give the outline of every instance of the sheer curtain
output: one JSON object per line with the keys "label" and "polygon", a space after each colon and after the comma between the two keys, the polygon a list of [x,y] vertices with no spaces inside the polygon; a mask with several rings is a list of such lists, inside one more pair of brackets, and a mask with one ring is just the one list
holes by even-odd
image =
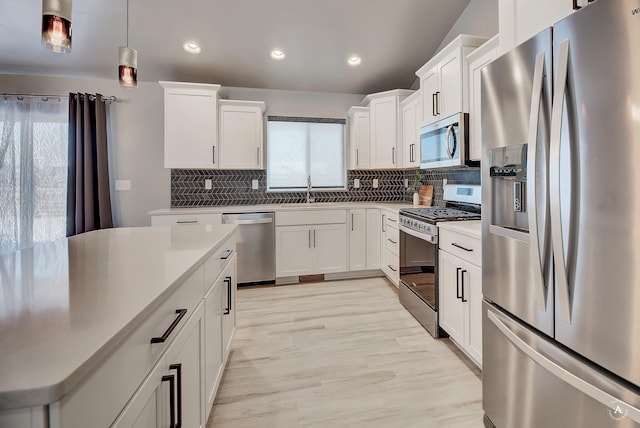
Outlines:
{"label": "sheer curtain", "polygon": [[0,96],[0,255],[31,246],[37,242],[52,240],[66,236],[66,207],[68,118],[67,97],[46,98],[38,97]]}

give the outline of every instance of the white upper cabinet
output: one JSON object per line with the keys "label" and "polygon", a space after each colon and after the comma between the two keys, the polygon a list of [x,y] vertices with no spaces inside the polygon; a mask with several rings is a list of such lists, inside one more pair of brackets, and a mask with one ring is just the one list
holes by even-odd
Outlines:
{"label": "white upper cabinet", "polygon": [[397,168],[402,166],[401,151],[401,129],[400,102],[413,93],[415,91],[403,90],[392,90],[388,91],[369,95],[363,100],[363,105],[368,105],[370,110],[370,149],[369,156],[371,169]]}
{"label": "white upper cabinet", "polygon": [[160,81],[160,85],[164,88],[164,168],[200,168],[207,169],[216,168],[219,156],[216,152],[218,143],[217,117],[218,99],[221,94],[221,85]]}
{"label": "white upper cabinet", "polygon": [[417,71],[416,75],[420,78],[420,89],[422,96],[423,115],[420,127],[450,116],[456,113],[469,111],[467,94],[468,70],[465,59],[466,55],[485,42],[487,38],[465,35],[460,35]]}
{"label": "white upper cabinet", "polygon": [[402,166],[406,168],[420,167],[419,138],[419,131],[422,120],[422,102],[420,91],[415,93],[401,102],[402,132]]}
{"label": "white upper cabinet", "polygon": [[263,169],[263,159],[264,155],[263,144],[264,114],[266,107],[264,102],[256,101],[218,100],[219,110],[219,169]]}
{"label": "white upper cabinet", "polygon": [[496,58],[499,40],[498,36],[495,36],[473,52],[467,56],[467,60],[469,68],[469,100],[470,104],[469,119],[469,141],[468,139],[469,160],[476,161],[481,161],[481,69]]}
{"label": "white upper cabinet", "polygon": [[367,107],[361,107],[355,106],[350,108],[348,112],[349,140],[349,169],[355,170],[360,169],[369,169],[370,123],[370,109]]}

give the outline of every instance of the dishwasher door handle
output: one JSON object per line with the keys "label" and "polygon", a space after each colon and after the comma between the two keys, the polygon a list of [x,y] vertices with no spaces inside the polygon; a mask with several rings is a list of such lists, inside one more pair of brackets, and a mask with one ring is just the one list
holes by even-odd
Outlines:
{"label": "dishwasher door handle", "polygon": [[273,223],[273,218],[260,218],[262,219],[240,220],[229,220],[225,219],[224,224],[236,224],[240,225],[259,224],[266,224]]}

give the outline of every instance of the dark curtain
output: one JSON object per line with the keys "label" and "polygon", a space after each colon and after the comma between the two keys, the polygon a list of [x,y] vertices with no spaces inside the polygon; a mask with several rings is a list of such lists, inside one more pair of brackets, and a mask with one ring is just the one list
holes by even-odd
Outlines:
{"label": "dark curtain", "polygon": [[106,108],[102,95],[81,94],[69,93],[69,144],[67,200],[67,236],[98,229],[113,227],[111,207],[107,147]]}

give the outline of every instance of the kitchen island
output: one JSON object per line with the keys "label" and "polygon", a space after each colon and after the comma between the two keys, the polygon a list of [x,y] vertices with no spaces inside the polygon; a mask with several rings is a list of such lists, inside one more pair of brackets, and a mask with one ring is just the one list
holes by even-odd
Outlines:
{"label": "kitchen island", "polygon": [[[146,377],[164,362],[173,345],[190,323],[198,327],[196,361],[220,360],[208,375],[207,389],[216,388],[226,357],[221,337],[225,332],[217,331],[218,348],[209,346],[215,355],[204,355],[204,326],[205,296],[215,289],[218,303],[209,318],[219,315],[216,326],[221,329],[235,293],[231,286],[235,275],[235,225],[196,225],[188,227],[119,228],[95,231],[47,243],[0,257],[0,426],[32,427],[45,426],[85,426],[109,426],[122,413]],[[198,414],[193,417],[204,420],[206,411],[203,387],[196,386]],[[189,381],[187,368],[183,368],[177,383]],[[233,313],[233,328],[226,327],[227,336],[232,335],[236,320]],[[167,412],[158,410],[158,417],[164,417]],[[225,275],[223,284],[215,278]],[[168,403],[173,407],[184,403]]]}

